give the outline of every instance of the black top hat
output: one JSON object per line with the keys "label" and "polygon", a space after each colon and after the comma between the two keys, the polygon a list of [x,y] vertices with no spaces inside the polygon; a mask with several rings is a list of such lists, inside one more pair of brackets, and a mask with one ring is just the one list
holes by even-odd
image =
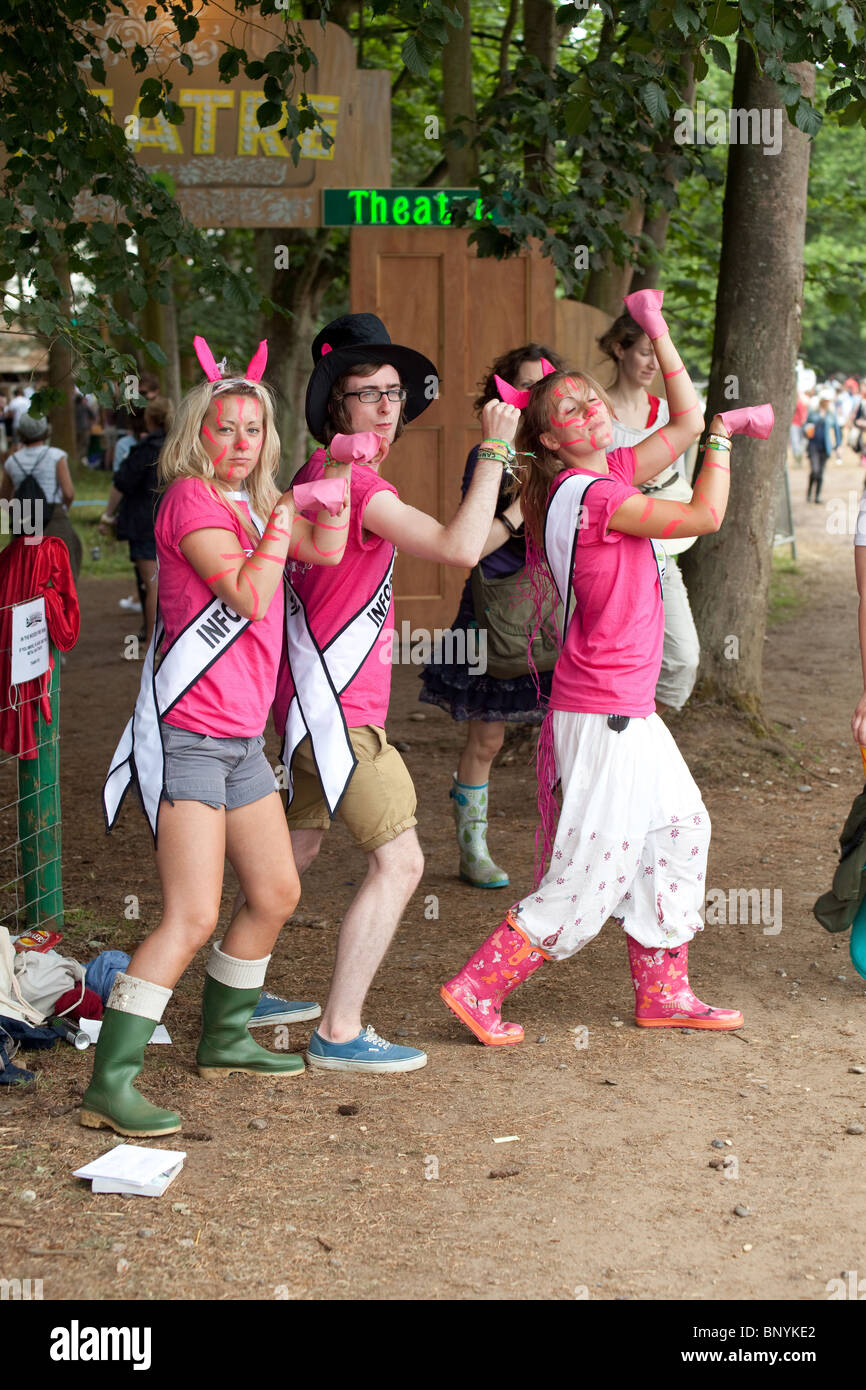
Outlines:
{"label": "black top hat", "polygon": [[430,360],[413,349],[393,344],[382,321],[376,315],[362,313],[344,315],[332,321],[315,337],[312,346],[314,368],[308,384],[305,409],[307,424],[312,436],[323,443],[328,401],[334,383],[361,363],[378,363],[394,365],[408,394],[404,407],[404,417],[408,422],[420,415],[438,395],[438,372]]}

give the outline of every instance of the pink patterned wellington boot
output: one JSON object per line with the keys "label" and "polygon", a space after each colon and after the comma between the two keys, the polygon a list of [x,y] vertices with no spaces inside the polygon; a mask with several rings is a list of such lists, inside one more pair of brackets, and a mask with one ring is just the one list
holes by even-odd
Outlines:
{"label": "pink patterned wellington boot", "polygon": [[744,1025],[743,1014],[736,1010],[712,1008],[701,1002],[691,990],[688,978],[688,943],[673,949],[644,947],[627,935],[629,958],[635,993],[635,1021],[638,1026],[719,1030],[736,1030]]}
{"label": "pink patterned wellington boot", "polygon": [[449,1009],[464,1022],[481,1042],[489,1046],[515,1045],[524,1040],[524,1030],[520,1025],[504,1022],[499,1013],[504,999],[533,973],[548,956],[533,946],[507,916],[458,973],[441,988],[440,994]]}

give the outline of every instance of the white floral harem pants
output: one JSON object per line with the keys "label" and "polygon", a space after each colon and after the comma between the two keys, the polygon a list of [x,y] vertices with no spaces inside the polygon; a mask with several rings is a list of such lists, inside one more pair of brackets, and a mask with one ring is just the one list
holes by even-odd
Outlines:
{"label": "white floral harem pants", "polygon": [[633,719],[619,734],[608,727],[606,714],[554,711],[553,732],[557,770],[562,782],[563,803],[549,869],[539,886],[511,909],[511,914],[532,943],[555,960],[567,959],[595,937],[609,916],[621,917],[625,931],[643,946],[673,948],[691,940],[701,927],[711,825],[701,794],[671,734],[658,715]]}

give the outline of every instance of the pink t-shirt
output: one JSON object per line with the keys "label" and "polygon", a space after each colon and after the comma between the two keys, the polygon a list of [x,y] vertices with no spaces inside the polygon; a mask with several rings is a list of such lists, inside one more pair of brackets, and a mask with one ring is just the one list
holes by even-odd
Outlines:
{"label": "pink t-shirt", "polygon": [[[609,474],[592,482],[583,499],[584,512],[578,536],[572,582],[576,605],[553,677],[550,704],[551,709],[645,717],[655,711],[654,695],[661,664],[664,630],[664,614],[659,574],[652,540],[607,530],[609,519],[627,497],[640,494],[632,484],[636,462],[633,448],[620,448],[607,455]],[[574,469],[562,475],[557,486],[569,475],[589,471]]]}
{"label": "pink t-shirt", "polygon": [[[282,648],[284,617],[284,590],[281,582],[263,617],[250,624],[170,711],[165,721],[173,726],[216,737],[255,737],[263,733],[274,695],[278,664]],[[160,611],[166,627],[166,650],[183,628],[214,599],[214,593],[183,556],[178,544],[190,532],[205,528],[222,528],[236,538],[247,556],[253,552],[252,541],[230,509],[211,493],[202,479],[180,478],[170,485],[158,509],[154,531],[159,565],[158,590]],[[249,515],[247,503],[241,500],[236,504]],[[234,549],[227,537],[227,549]]]}
{"label": "pink t-shirt", "polygon": [[[310,630],[321,649],[344,627],[378,588],[392,543],[363,530],[364,511],[371,497],[384,490],[398,496],[397,489],[367,465],[353,464],[351,482],[351,518],[345,553],[338,567],[289,565],[289,578],[304,605]],[[392,632],[394,627],[393,602],[389,606],[371,650],[352,682],[339,697],[348,728],[385,725],[390,696]],[[275,727],[282,735],[294,687],[285,661],[281,666],[274,708]],[[325,450],[317,449],[295,478],[294,483],[310,482],[324,475]],[[315,507],[302,514],[315,521]]]}

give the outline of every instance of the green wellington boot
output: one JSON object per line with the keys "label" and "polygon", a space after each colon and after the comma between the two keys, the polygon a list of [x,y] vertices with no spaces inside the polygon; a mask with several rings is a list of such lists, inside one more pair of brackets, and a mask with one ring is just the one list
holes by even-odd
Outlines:
{"label": "green wellington boot", "polygon": [[[135,979],[118,972],[102,1020],[102,1025],[95,1050],[91,1082],[83,1098],[80,1113],[80,1123],[86,1127],[109,1128],[122,1135],[132,1137],[154,1137],[173,1133],[181,1129],[181,1117],[174,1112],[156,1107],[139,1094],[132,1084],[141,1071],[145,1048],[172,991],[146,981]],[[148,1009],[148,1016],[130,1009]]]}
{"label": "green wellington boot", "polygon": [[203,1078],[213,1080],[225,1077],[234,1072],[277,1077],[299,1074],[304,1071],[304,1060],[296,1054],[278,1054],[259,1046],[250,1035],[247,1026],[259,1001],[267,960],[249,962],[230,957],[215,945],[207,968],[202,1003],[202,1033],[196,1056],[198,1073]]}
{"label": "green wellington boot", "polygon": [[460,853],[460,878],[476,887],[485,888],[502,888],[509,884],[509,876],[495,864],[490,855],[487,845],[488,783],[474,786],[460,783],[455,772],[453,776],[453,786],[450,792],[457,829],[457,836]]}

